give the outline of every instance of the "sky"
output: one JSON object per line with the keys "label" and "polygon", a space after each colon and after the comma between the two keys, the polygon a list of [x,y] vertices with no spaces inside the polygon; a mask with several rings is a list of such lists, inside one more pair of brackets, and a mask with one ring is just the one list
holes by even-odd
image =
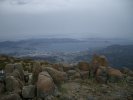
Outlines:
{"label": "sky", "polygon": [[0,0],[0,41],[9,40],[25,39],[30,38],[62,38],[133,38],[133,0]]}

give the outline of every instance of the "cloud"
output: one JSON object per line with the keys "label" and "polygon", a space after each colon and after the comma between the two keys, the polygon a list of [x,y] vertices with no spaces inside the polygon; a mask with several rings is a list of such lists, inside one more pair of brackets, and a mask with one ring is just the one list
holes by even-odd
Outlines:
{"label": "cloud", "polygon": [[14,4],[17,5],[25,5],[31,2],[31,0],[10,0],[10,3],[14,5]]}
{"label": "cloud", "polygon": [[68,9],[71,4],[69,3],[72,1],[68,0],[0,0],[1,4],[0,2],[0,9],[4,10],[3,11],[5,10],[7,12],[18,12],[16,13],[21,12],[35,13],[38,12],[36,13],[41,12],[52,11],[61,10]]}

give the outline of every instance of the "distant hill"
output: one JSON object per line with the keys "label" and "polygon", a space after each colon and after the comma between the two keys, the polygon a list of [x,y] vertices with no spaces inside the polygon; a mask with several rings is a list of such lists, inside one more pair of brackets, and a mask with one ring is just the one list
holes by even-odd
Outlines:
{"label": "distant hill", "polygon": [[114,66],[115,67],[122,67],[120,66],[126,67],[133,68],[133,45],[111,45],[113,46],[109,46],[103,49],[98,51],[99,54],[102,54],[106,56],[109,60],[110,64]]}
{"label": "distant hill", "polygon": [[[108,41],[101,39],[102,40],[95,39],[79,40],[67,38],[45,38],[43,39],[32,39],[17,41],[10,41],[0,42],[0,54],[5,54],[17,57],[27,57],[35,59],[41,59],[46,60],[52,62],[64,62],[75,63],[79,61],[90,61],[90,58],[95,54],[105,55],[109,60],[111,66],[116,67],[126,67],[133,68],[133,45],[127,45],[129,44],[123,45],[122,44],[123,44],[122,40],[114,42],[114,40],[108,40]],[[113,44],[119,44],[121,45],[111,45]]]}
{"label": "distant hill", "polygon": [[133,69],[133,45],[110,45],[112,46],[108,46],[104,48],[97,50],[92,51],[88,51],[82,52],[83,53],[75,57],[75,60],[79,61],[83,60],[84,61],[89,61],[91,57],[95,54],[104,55],[108,58],[110,65],[111,66],[118,68],[123,67],[127,67]]}
{"label": "distant hill", "polygon": [[[52,44],[56,44],[60,43],[64,44],[62,43],[73,43],[84,42],[79,40],[67,38],[42,38],[40,39],[32,39],[17,41],[8,41],[0,42],[0,52],[1,54],[5,54],[14,55],[12,56],[17,55],[24,55],[35,52],[50,51],[49,48]],[[51,47],[50,49],[52,49]]]}

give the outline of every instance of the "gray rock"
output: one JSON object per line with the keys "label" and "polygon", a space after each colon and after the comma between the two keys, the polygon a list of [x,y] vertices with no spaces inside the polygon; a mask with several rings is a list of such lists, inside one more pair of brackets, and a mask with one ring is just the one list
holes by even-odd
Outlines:
{"label": "gray rock", "polygon": [[54,82],[56,85],[60,84],[65,81],[67,80],[67,76],[66,72],[62,72],[52,68],[47,67],[43,70],[46,71],[47,71],[52,78],[53,78]]}
{"label": "gray rock", "polygon": [[6,75],[7,75],[13,72],[14,68],[14,65],[12,64],[7,64],[5,67],[5,71]]}
{"label": "gray rock", "polygon": [[0,99],[2,100],[22,100],[18,94],[8,94],[10,95],[5,95],[5,96]]}
{"label": "gray rock", "polygon": [[35,86],[34,85],[30,85],[28,86],[24,86],[22,90],[22,94],[23,98],[34,98],[35,96]]}
{"label": "gray rock", "polygon": [[87,100],[96,100],[95,97],[91,96],[89,96],[88,95]]}
{"label": "gray rock", "polygon": [[14,64],[14,69],[17,69],[19,71],[20,75],[20,80],[23,81],[24,81],[24,72],[23,67],[21,63],[18,63]]}
{"label": "gray rock", "polygon": [[23,86],[23,85],[20,80],[18,80],[12,76],[7,76],[5,80],[6,87],[6,91],[9,92],[20,93]]}
{"label": "gray rock", "polygon": [[4,93],[4,84],[2,83],[0,83],[0,95]]}
{"label": "gray rock", "polygon": [[43,98],[43,99],[48,96],[54,93],[55,87],[55,85],[52,78],[48,73],[49,72],[44,71],[40,73],[38,77],[37,86],[37,97],[39,98]]}
{"label": "gray rock", "polygon": [[36,84],[36,81],[37,83],[39,73],[42,72],[42,68],[39,62],[35,62],[33,65],[32,74],[32,83],[35,84]]}
{"label": "gray rock", "polygon": [[74,100],[76,99],[72,96],[68,95],[62,95],[59,100]]}
{"label": "gray rock", "polygon": [[70,76],[74,75],[76,72],[75,70],[70,70],[66,72],[68,73],[67,74]]}

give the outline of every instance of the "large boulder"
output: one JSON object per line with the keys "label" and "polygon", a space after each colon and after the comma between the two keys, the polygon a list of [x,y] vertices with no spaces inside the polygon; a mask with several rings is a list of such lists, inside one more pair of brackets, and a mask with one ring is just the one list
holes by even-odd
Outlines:
{"label": "large boulder", "polygon": [[50,76],[48,72],[44,71],[40,73],[38,77],[37,86],[37,97],[40,98],[44,98],[49,95],[53,93],[55,88],[55,87],[52,77]]}
{"label": "large boulder", "polygon": [[85,62],[79,62],[78,65],[79,69],[83,71],[89,71],[89,63]]}
{"label": "large boulder", "polygon": [[30,85],[28,86],[24,86],[22,90],[22,97],[26,99],[31,99],[35,97],[35,86],[34,85]]}
{"label": "large boulder", "polygon": [[18,79],[17,79],[13,76],[7,76],[5,80],[6,87],[6,91],[9,92],[20,93],[23,86],[23,83]]}
{"label": "large boulder", "polygon": [[120,70],[109,67],[108,70],[109,81],[112,82],[117,82],[122,80],[123,79],[123,75],[120,71]]}
{"label": "large boulder", "polygon": [[67,74],[64,72],[59,71],[55,69],[48,67],[47,66],[44,70],[48,72],[53,79],[56,84],[59,84],[67,80]]}
{"label": "large boulder", "polygon": [[100,71],[99,67],[101,66],[108,67],[108,61],[106,57],[104,56],[94,55],[90,65],[90,76],[92,77],[96,77],[97,70],[99,69]]}
{"label": "large boulder", "polygon": [[36,84],[36,81],[37,83],[39,73],[42,72],[42,68],[39,62],[36,62],[33,64],[32,75],[33,73],[32,78],[32,83],[35,84]]}
{"label": "large boulder", "polygon": [[106,57],[102,55],[101,56],[97,55],[94,55],[92,61],[91,62],[92,66],[103,66],[108,67],[108,61]]}
{"label": "large boulder", "polygon": [[15,69],[11,74],[11,76],[12,76],[17,79],[21,80],[22,79],[19,71],[17,70],[19,69]]}
{"label": "large boulder", "polygon": [[7,64],[5,67],[5,71],[6,75],[11,74],[13,72],[14,68],[14,64]]}
{"label": "large boulder", "polygon": [[24,81],[24,72],[23,67],[21,63],[15,63],[14,65],[14,69],[17,69],[20,74],[20,80]]}
{"label": "large boulder", "polygon": [[102,66],[101,66],[97,69],[95,77],[97,82],[100,83],[107,83],[108,79],[108,72],[106,67]]}

